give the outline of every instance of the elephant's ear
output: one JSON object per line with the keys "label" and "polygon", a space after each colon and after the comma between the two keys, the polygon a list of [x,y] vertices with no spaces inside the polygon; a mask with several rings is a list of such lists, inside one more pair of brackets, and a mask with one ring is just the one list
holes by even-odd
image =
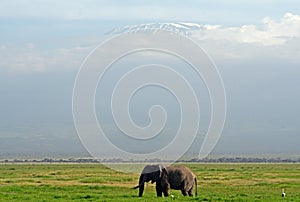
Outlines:
{"label": "elephant's ear", "polygon": [[161,176],[166,175],[168,174],[165,166],[160,164],[159,167],[159,177],[163,177]]}

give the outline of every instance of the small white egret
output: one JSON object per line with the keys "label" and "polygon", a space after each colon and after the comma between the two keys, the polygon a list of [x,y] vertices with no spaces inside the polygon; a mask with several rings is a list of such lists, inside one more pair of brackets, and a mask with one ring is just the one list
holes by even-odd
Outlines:
{"label": "small white egret", "polygon": [[286,195],[283,188],[282,190],[282,197],[286,197],[284,196]]}

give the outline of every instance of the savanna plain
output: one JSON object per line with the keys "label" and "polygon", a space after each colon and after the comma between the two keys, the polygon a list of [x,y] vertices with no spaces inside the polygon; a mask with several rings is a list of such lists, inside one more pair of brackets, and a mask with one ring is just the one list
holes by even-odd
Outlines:
{"label": "savanna plain", "polygon": [[[138,190],[130,189],[138,183],[139,174],[126,173],[117,171],[100,164],[29,164],[0,164],[0,165],[0,201],[128,201],[132,202],[137,201],[275,201],[300,201],[300,164],[209,164],[199,163],[183,164],[190,168],[197,176],[198,180],[198,196],[190,197],[186,197],[182,196],[180,191],[174,190],[170,192],[174,197],[160,198],[156,198],[155,188],[155,184],[147,183],[143,198],[138,197]],[[127,166],[128,170],[136,165],[132,164],[114,165],[117,166]],[[282,198],[281,195],[282,189],[285,189],[286,197]]]}

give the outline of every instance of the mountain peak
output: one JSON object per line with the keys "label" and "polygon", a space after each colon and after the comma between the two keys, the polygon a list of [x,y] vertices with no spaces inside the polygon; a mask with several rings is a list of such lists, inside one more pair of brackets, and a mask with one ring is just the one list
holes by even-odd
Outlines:
{"label": "mountain peak", "polygon": [[195,23],[183,22],[177,22],[175,23],[168,22],[164,23],[152,23],[133,25],[127,25],[122,27],[118,27],[114,29],[107,33],[108,34],[119,34],[128,32],[149,31],[154,31],[164,30],[169,31],[180,34],[189,35],[190,35],[192,31],[205,29],[205,26],[200,24]]}

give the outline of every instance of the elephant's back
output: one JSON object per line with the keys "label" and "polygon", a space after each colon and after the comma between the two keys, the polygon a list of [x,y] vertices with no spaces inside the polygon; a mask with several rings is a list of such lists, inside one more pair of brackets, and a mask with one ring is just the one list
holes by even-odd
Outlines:
{"label": "elephant's back", "polygon": [[[170,180],[171,188],[174,189],[180,189],[181,186],[183,182],[187,183],[189,184],[194,182],[194,178],[196,177],[194,173],[188,168],[180,165],[181,166],[173,166],[168,168],[168,175]],[[173,188],[172,186],[173,184]]]}
{"label": "elephant's back", "polygon": [[194,177],[196,176],[188,167],[180,165],[178,165],[176,166],[168,167],[168,173],[181,176],[187,176]]}

